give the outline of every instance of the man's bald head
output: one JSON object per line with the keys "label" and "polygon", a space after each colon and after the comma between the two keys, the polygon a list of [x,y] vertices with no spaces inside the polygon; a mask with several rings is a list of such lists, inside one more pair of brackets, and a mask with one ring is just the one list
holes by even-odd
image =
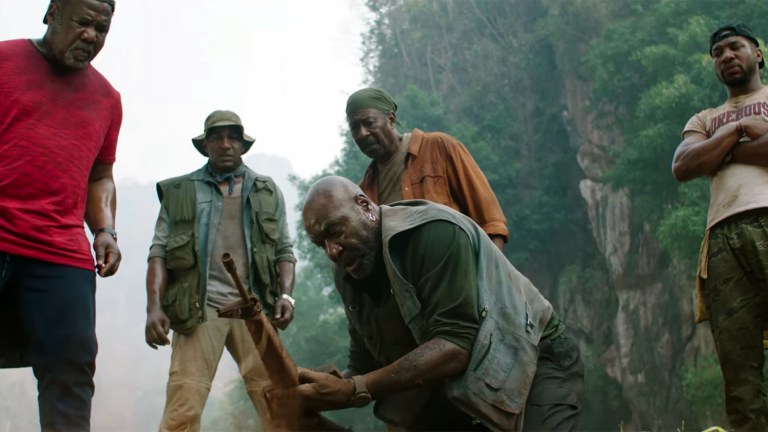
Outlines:
{"label": "man's bald head", "polygon": [[355,196],[363,193],[359,186],[348,179],[338,176],[328,176],[316,181],[310,188],[305,199],[304,212],[309,207],[314,206],[316,202],[321,201],[331,203],[340,204],[344,202],[351,202]]}
{"label": "man's bald head", "polygon": [[377,250],[380,244],[380,225],[379,208],[362,191],[358,185],[343,177],[332,176],[321,179],[314,183],[307,194],[302,212],[303,223],[308,236],[313,243],[322,248],[330,259],[355,278],[361,279],[367,276],[372,269]]}

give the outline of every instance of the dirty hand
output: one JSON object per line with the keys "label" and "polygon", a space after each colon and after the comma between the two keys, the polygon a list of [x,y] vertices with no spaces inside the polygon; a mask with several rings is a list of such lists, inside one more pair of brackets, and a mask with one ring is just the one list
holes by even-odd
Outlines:
{"label": "dirty hand", "polygon": [[288,300],[284,298],[280,298],[275,305],[274,322],[275,326],[281,330],[285,330],[293,319],[294,308]]}
{"label": "dirty hand", "polygon": [[169,345],[170,341],[168,337],[169,329],[169,320],[166,315],[160,307],[156,307],[147,312],[147,319],[145,329],[145,341],[151,348],[156,349],[158,345]]}
{"label": "dirty hand", "polygon": [[102,277],[107,277],[111,276],[117,272],[121,259],[121,253],[115,239],[109,233],[101,232],[95,236],[93,243],[93,248],[96,258],[96,269],[98,274]]}
{"label": "dirty hand", "polygon": [[328,373],[318,372],[303,368],[299,368],[299,380],[301,384],[296,389],[297,396],[303,408],[310,411],[318,411],[342,409],[349,407],[350,400],[354,392],[354,382],[350,379],[342,379]]}

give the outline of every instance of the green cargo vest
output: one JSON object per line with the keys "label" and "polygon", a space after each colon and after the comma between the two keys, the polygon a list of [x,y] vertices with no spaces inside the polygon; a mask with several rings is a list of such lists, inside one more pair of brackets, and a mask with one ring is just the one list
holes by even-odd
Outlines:
{"label": "green cargo vest", "polygon": [[[202,279],[203,269],[207,262],[201,262],[200,237],[196,214],[196,180],[190,180],[190,174],[158,182],[157,187],[158,197],[166,209],[169,219],[169,234],[166,249],[166,267],[168,271],[168,281],[162,301],[164,311],[170,320],[172,330],[181,333],[190,333],[198,323],[205,321],[206,286]],[[249,289],[260,297],[270,311],[279,297],[278,276],[275,263],[276,247],[279,236],[279,223],[275,211],[278,205],[277,190],[272,180],[266,177],[258,176],[250,189],[247,199],[250,204],[250,220],[245,222],[251,224],[251,245]],[[218,257],[206,257],[213,260]],[[253,289],[254,284],[259,290]]]}
{"label": "green cargo vest", "polygon": [[495,431],[518,431],[522,429],[523,411],[536,370],[538,357],[538,345],[543,331],[552,314],[552,306],[527,279],[511,264],[488,238],[487,234],[469,218],[444,206],[422,200],[408,200],[381,206],[383,251],[386,268],[401,314],[419,345],[425,343],[429,336],[426,317],[422,316],[421,305],[415,287],[401,276],[396,256],[392,256],[389,248],[390,240],[400,233],[434,220],[445,220],[455,224],[465,231],[477,254],[478,272],[478,315],[481,321],[471,353],[469,365],[463,375],[447,381],[447,396],[456,406]]}

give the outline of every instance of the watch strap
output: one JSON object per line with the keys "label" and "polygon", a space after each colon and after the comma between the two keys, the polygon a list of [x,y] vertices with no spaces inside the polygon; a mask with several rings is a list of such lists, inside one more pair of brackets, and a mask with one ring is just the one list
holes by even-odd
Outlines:
{"label": "watch strap", "polygon": [[371,394],[368,390],[364,380],[362,376],[358,375],[351,378],[353,382],[354,386],[354,392],[350,398],[349,405],[353,407],[361,408],[369,404],[372,400]]}
{"label": "watch strap", "polygon": [[117,233],[114,229],[107,227],[101,227],[103,228],[99,228],[92,232],[93,236],[95,237],[99,234],[103,232],[108,233],[116,242],[117,240]]}
{"label": "watch strap", "polygon": [[353,397],[361,394],[369,394],[367,387],[363,378],[361,375],[356,375],[351,378],[353,382],[355,387],[355,391],[353,395]]}

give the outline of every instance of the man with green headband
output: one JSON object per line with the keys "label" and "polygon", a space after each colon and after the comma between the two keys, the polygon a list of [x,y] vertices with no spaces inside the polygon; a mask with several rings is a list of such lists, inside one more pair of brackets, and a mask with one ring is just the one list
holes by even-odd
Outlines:
{"label": "man with green headband", "polygon": [[496,197],[484,175],[464,145],[450,135],[439,132],[424,132],[418,129],[402,134],[396,129],[396,117],[397,105],[392,97],[382,89],[370,87],[356,91],[348,99],[346,107],[347,122],[353,139],[362,152],[372,160],[360,184],[361,189],[377,204],[388,204],[399,200],[423,199],[446,205],[472,218],[490,237],[501,250],[509,235],[505,218]]}

